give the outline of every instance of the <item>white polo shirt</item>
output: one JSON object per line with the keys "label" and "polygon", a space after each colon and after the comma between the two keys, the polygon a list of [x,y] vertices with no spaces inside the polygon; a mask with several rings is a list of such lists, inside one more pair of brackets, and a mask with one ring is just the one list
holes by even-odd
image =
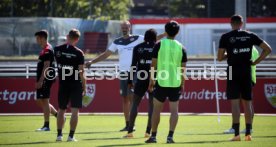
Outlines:
{"label": "white polo shirt", "polygon": [[131,64],[132,60],[133,48],[137,45],[143,42],[144,42],[144,37],[140,35],[133,35],[126,39],[125,39],[122,37],[115,39],[112,43],[108,49],[109,50],[113,52],[116,52],[118,49],[119,59],[119,70],[122,71],[129,71],[130,69]]}

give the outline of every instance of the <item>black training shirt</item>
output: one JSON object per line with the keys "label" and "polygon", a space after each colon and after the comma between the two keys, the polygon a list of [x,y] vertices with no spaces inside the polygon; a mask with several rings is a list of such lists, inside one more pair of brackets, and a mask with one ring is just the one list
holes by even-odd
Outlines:
{"label": "black training shirt", "polygon": [[[67,44],[63,44],[65,45],[61,45],[54,48],[55,58],[57,63],[59,78],[60,83],[66,83],[79,82],[81,81],[78,70],[79,70],[79,65],[83,65],[84,63],[84,53],[78,48],[74,46]],[[72,72],[72,73],[70,76],[69,73]],[[63,74],[62,72],[63,70]]]}
{"label": "black training shirt", "polygon": [[[139,75],[136,75],[142,77],[140,78],[142,79],[137,78],[137,81],[143,81],[148,82],[150,73],[149,72],[152,61],[152,54],[153,48],[155,44],[155,42],[144,42],[139,44],[133,48],[133,54],[131,68],[134,68],[132,69],[136,70],[136,74],[139,72]],[[145,74],[146,71],[147,75],[145,75]],[[141,71],[145,71],[145,72],[141,72]],[[144,77],[147,76],[147,78]]]}
{"label": "black training shirt", "polygon": [[[46,76],[45,79],[49,81],[51,78],[53,81],[53,77],[55,77],[54,66],[54,62],[53,64],[54,58],[54,54],[52,48],[52,46],[51,45],[47,43],[47,44],[41,51],[39,55],[37,66],[36,75],[37,73],[37,81],[39,80],[42,74]],[[50,61],[50,65],[48,69],[46,69],[45,73],[42,73],[42,71],[44,67],[44,62],[46,61]]]}
{"label": "black training shirt", "polygon": [[251,32],[242,30],[233,30],[223,35],[220,37],[219,48],[223,48],[226,49],[227,55],[227,62],[229,66],[236,65],[234,66],[251,65],[251,56],[253,44],[258,46],[264,41],[261,39],[255,34]]}

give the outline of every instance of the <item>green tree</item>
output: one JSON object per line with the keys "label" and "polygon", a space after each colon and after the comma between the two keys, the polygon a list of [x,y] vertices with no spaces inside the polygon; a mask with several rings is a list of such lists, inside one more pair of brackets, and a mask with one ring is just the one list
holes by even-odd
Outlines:
{"label": "green tree", "polygon": [[108,19],[120,19],[118,20],[128,19],[129,17],[129,9],[134,6],[132,0],[93,0],[91,3],[92,6],[91,11],[92,12],[90,16],[88,17],[96,19],[95,18],[110,20]]}
{"label": "green tree", "polygon": [[20,17],[39,16],[45,16],[49,15],[46,13],[48,12],[47,7],[49,2],[47,1],[49,0],[1,0],[0,5],[0,16],[5,17],[11,16]]}
{"label": "green tree", "polygon": [[1,0],[0,5],[0,16],[5,17],[13,16],[16,17],[56,17],[77,18],[81,18],[102,19],[108,20],[113,19],[120,20],[129,18],[129,10],[133,5],[132,0]]}

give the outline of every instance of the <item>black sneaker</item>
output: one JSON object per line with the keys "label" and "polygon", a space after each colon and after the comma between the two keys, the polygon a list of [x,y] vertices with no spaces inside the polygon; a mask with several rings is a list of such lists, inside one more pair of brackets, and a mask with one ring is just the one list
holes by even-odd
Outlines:
{"label": "black sneaker", "polygon": [[[128,127],[126,125],[126,127],[120,130],[120,132],[128,131]],[[133,132],[137,130],[136,129],[134,126],[133,131]]]}
{"label": "black sneaker", "polygon": [[155,137],[150,137],[149,139],[144,142],[146,143],[157,143],[157,141]]}
{"label": "black sneaker", "polygon": [[175,143],[172,137],[168,137],[167,140],[167,142],[168,144]]}
{"label": "black sneaker", "polygon": [[44,127],[43,125],[43,127],[36,130],[37,131],[50,131],[50,128],[48,127]]}
{"label": "black sneaker", "polygon": [[119,131],[121,132],[128,131],[128,127],[124,127],[124,128]]}

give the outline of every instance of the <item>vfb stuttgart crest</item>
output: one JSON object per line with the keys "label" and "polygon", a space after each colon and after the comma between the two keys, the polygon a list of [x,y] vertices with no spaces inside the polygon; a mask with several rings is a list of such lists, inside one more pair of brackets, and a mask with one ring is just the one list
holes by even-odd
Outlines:
{"label": "vfb stuttgart crest", "polygon": [[86,94],[87,95],[83,96],[82,103],[84,107],[87,107],[93,100],[95,95],[96,89],[96,88],[95,84],[86,84]]}
{"label": "vfb stuttgart crest", "polygon": [[264,86],[264,90],[266,98],[271,105],[275,108],[276,108],[276,84],[265,84]]}

